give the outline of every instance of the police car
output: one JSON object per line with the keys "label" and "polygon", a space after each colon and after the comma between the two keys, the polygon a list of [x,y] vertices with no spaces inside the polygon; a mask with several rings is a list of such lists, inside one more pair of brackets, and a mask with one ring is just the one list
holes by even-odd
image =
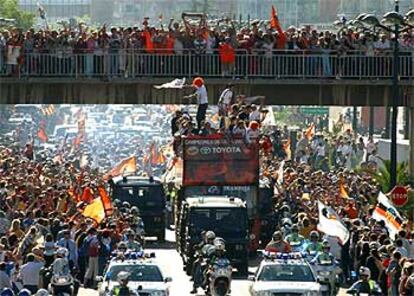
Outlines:
{"label": "police car", "polygon": [[130,274],[128,282],[128,286],[130,290],[135,292],[140,296],[169,296],[170,290],[169,283],[173,280],[169,277],[164,277],[158,265],[154,262],[152,258],[148,258],[147,254],[138,253],[137,255],[133,254],[127,254],[121,258],[113,258],[110,262],[102,278],[98,278],[101,282],[99,286],[99,295],[102,296],[110,295],[110,293],[114,287],[119,285],[117,278],[117,276],[121,271],[125,271]]}
{"label": "police car", "polygon": [[265,258],[260,264],[255,275],[249,278],[252,282],[250,289],[251,296],[300,296],[314,296],[321,295],[321,287],[317,280],[317,276],[307,262],[302,257],[300,253],[265,253]]}

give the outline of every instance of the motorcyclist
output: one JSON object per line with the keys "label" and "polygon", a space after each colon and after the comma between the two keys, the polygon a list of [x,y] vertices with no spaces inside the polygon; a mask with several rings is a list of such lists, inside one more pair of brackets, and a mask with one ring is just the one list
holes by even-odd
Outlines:
{"label": "motorcyclist", "polygon": [[56,252],[56,257],[53,263],[52,264],[53,275],[56,276],[66,276],[70,275],[70,269],[69,262],[67,258],[68,251],[67,249],[62,247],[63,248],[59,248]]}
{"label": "motorcyclist", "polygon": [[203,271],[201,267],[201,264],[204,259],[209,256],[212,249],[213,249],[214,239],[217,237],[213,231],[208,231],[202,234],[202,241],[196,247],[198,256],[193,264],[192,272],[193,284],[193,290],[189,293],[193,294],[197,293],[197,288],[202,286],[203,282]]}
{"label": "motorcyclist", "polygon": [[347,291],[348,294],[354,294],[358,295],[364,293],[370,295],[381,295],[382,293],[380,286],[374,281],[375,280],[370,279],[371,273],[369,268],[362,266],[361,266],[359,270],[359,275],[360,279],[351,286]]}
{"label": "motorcyclist", "polygon": [[322,242],[322,251],[317,253],[314,259],[311,260],[311,264],[316,266],[316,270],[321,271],[335,271],[335,272],[329,272],[329,277],[328,277],[331,294],[331,295],[335,295],[335,288],[337,281],[336,275],[336,268],[338,264],[334,256],[330,251],[330,246],[329,242],[325,240],[325,241]]}
{"label": "motorcyclist", "polygon": [[133,206],[130,211],[132,216],[132,224],[137,226],[135,228],[136,234],[140,236],[144,236],[144,223],[141,217],[140,216],[140,212],[138,208],[139,207]]}
{"label": "motorcyclist", "polygon": [[286,237],[291,234],[292,230],[292,220],[289,218],[283,218],[281,221],[281,230],[284,237]]}
{"label": "motorcyclist", "polygon": [[306,252],[307,252],[310,254],[316,254],[322,251],[322,245],[319,241],[319,234],[318,232],[314,230],[315,231],[311,231],[310,236],[310,240],[306,248]]}
{"label": "motorcyclist", "polygon": [[286,253],[291,252],[291,247],[289,243],[288,242],[283,240],[282,232],[280,231],[275,231],[272,236],[272,240],[268,243],[265,249],[265,251],[270,252],[282,252]]}
{"label": "motorcyclist", "polygon": [[127,249],[135,252],[139,252],[142,251],[142,247],[140,243],[136,240],[135,239],[135,233],[131,230],[127,235],[127,239],[126,243],[127,245]]}
{"label": "motorcyclist", "polygon": [[226,252],[224,240],[222,239],[216,238],[214,242],[214,252],[211,256],[207,263],[208,263],[208,268],[205,270],[204,275],[204,286],[208,285],[208,281],[210,276],[213,271],[213,268],[216,263],[220,260],[227,259],[225,255]]}
{"label": "motorcyclist", "polygon": [[325,241],[322,242],[322,251],[318,252],[314,259],[313,258],[312,263],[320,264],[321,262],[326,261],[330,261],[334,264],[336,264],[336,261],[334,256],[330,251],[330,246],[329,242],[325,240]]}
{"label": "motorcyclist", "polygon": [[114,286],[114,287],[111,292],[110,296],[129,296],[136,295],[136,293],[131,290],[128,286],[129,278],[130,274],[128,273],[130,272],[122,271],[118,273],[117,278],[119,285]]}
{"label": "motorcyclist", "polygon": [[299,227],[297,224],[293,224],[291,230],[291,234],[287,235],[285,239],[291,245],[301,245],[304,243],[305,239],[302,235],[299,234]]}

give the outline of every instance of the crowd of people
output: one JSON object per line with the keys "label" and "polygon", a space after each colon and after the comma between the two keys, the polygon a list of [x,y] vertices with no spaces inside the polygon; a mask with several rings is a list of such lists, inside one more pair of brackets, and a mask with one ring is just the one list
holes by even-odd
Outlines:
{"label": "crowd of people", "polygon": [[[185,17],[181,20],[171,20],[168,26],[151,25],[147,19],[139,26],[90,28],[83,23],[76,28],[48,28],[24,31],[18,28],[3,29],[0,33],[0,74],[11,75],[73,75],[117,77],[131,77],[147,75],[192,75],[196,73],[215,76],[219,75],[244,77],[250,75],[257,75],[274,77],[317,76],[333,77],[338,76],[372,75],[383,76],[388,74],[391,66],[387,56],[392,50],[392,36],[385,33],[362,32],[355,28],[343,29],[338,32],[328,30],[322,31],[306,26],[299,28],[292,27],[282,30],[280,24],[274,25],[267,21],[253,21],[248,25],[240,25],[228,19],[212,23],[207,21],[205,16],[201,15],[199,21],[190,21]],[[399,41],[403,50],[410,51],[413,47],[413,39],[410,31],[402,33]],[[351,61],[336,59],[340,56],[357,56]],[[411,68],[407,62],[407,74],[411,73]],[[364,67],[355,67],[363,62]]]}
{"label": "crowd of people", "polygon": [[[105,131],[91,133],[76,147],[74,140],[63,135],[54,139],[56,143],[43,148],[31,130],[38,129],[38,122],[22,122],[26,129],[16,128],[12,134],[6,134],[7,124],[1,123],[0,148],[0,294],[5,296],[20,293],[24,295],[46,295],[50,279],[47,274],[56,269],[58,259],[66,258],[68,262],[68,269],[75,280],[75,296],[79,286],[97,288],[96,276],[101,275],[114,252],[127,250],[142,251],[143,243],[143,227],[138,208],[113,200],[111,212],[102,222],[83,214],[85,207],[101,196],[102,189],[108,193],[110,189],[104,179],[104,174],[121,160],[134,154],[140,162],[136,164],[141,173],[144,169],[143,156],[149,152],[150,140],[142,134],[128,133],[128,128],[122,120],[123,130],[111,134]],[[63,119],[68,110],[58,108],[52,117]],[[15,112],[11,109],[1,112],[9,117]],[[144,115],[156,122],[159,118],[148,113]],[[145,171],[149,173],[160,174],[155,163],[153,171]],[[34,120],[45,116],[32,114]],[[50,116],[49,121],[57,123]]]}
{"label": "crowd of people", "polygon": [[[179,155],[181,140],[183,136],[224,134],[231,137],[241,137],[249,143],[257,141],[260,147],[260,174],[274,189],[273,203],[277,224],[270,246],[283,245],[284,250],[293,235],[299,234],[305,238],[315,242],[317,251],[326,251],[336,259],[343,272],[343,284],[355,282],[354,273],[362,278],[367,277],[376,282],[385,295],[412,295],[414,287],[414,250],[412,225],[406,221],[402,224],[397,235],[392,237],[385,223],[372,218],[377,198],[382,189],[373,175],[381,163],[376,154],[376,146],[372,138],[368,140],[349,129],[343,129],[338,135],[319,130],[314,125],[302,127],[303,131],[296,138],[287,126],[268,126],[263,123],[267,116],[271,116],[265,106],[266,98],[262,96],[248,97],[238,93],[230,83],[219,97],[218,113],[208,115],[208,94],[202,77],[196,77],[193,82],[194,93],[187,96],[189,102],[195,98],[198,104],[198,109],[195,117],[185,109],[176,111],[171,120],[171,133],[174,140],[174,151]],[[93,201],[105,186],[102,173],[88,165],[80,166],[82,153],[74,154],[73,149],[61,149],[34,151],[33,142],[20,146],[16,138],[2,135],[0,151],[0,271],[0,291],[4,288],[16,291],[27,289],[32,294],[44,287],[42,272],[62,256],[67,258],[73,274],[79,284],[93,288],[95,276],[101,274],[112,252],[121,247],[140,249],[138,210],[126,204],[113,204],[113,213],[100,223],[82,215],[85,205]],[[102,136],[97,138],[90,138],[94,145],[84,143],[80,146],[90,154],[103,158],[105,163],[111,155],[118,154],[119,159],[134,152],[142,160],[148,151],[142,151],[142,138],[133,139],[127,138],[112,142],[114,138]],[[317,230],[318,218],[318,200],[328,205],[339,215],[349,233],[349,240],[342,242],[336,237],[325,235]],[[60,248],[66,248],[68,252],[62,253]],[[64,143],[70,148],[74,144]]]}
{"label": "crowd of people", "polygon": [[[266,179],[275,192],[273,199],[277,225],[272,241],[268,245],[272,251],[287,252],[292,249],[289,244],[293,237],[300,237],[309,241],[322,256],[331,256],[342,270],[341,286],[356,282],[355,275],[361,279],[353,287],[361,293],[370,293],[370,285],[374,283],[379,295],[412,295],[414,288],[414,247],[412,223],[407,220],[403,223],[395,236],[383,221],[373,218],[373,214],[378,196],[383,189],[374,175],[383,164],[377,153],[377,147],[372,137],[367,139],[344,127],[339,134],[332,134],[325,130],[315,130],[315,126],[304,127],[297,139],[291,139],[291,131],[287,126],[269,127],[261,124],[266,115],[263,97],[247,97],[236,93],[231,84],[222,93],[219,100],[219,114],[216,129],[211,124],[211,119],[205,118],[204,105],[194,120],[185,110],[177,110],[171,123],[172,133],[176,140],[176,152],[180,152],[180,139],[186,136],[223,134],[230,137],[242,137],[248,142],[259,141],[261,151],[260,164],[261,178]],[[338,215],[349,233],[349,240],[342,242],[335,236],[327,235],[317,229],[319,217],[318,200],[330,206]],[[196,90],[194,94],[200,104],[200,96],[207,95],[203,81],[196,78],[193,85]]]}

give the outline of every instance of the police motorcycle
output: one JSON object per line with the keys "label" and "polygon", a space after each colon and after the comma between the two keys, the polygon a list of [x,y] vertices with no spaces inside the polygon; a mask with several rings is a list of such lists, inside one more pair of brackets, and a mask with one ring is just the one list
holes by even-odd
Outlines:
{"label": "police motorcycle", "polygon": [[371,273],[368,267],[361,266],[359,270],[359,274],[360,280],[359,280],[352,285],[346,292],[348,294],[358,296],[373,296],[382,295],[382,293],[381,289],[377,283],[374,280],[370,279]]}
{"label": "police motorcycle", "polygon": [[59,248],[56,252],[56,258],[52,264],[52,274],[50,280],[49,286],[48,287],[49,291],[52,295],[61,296],[69,296],[74,295],[75,286],[74,279],[71,275],[68,258],[67,260],[68,250],[65,248]]}
{"label": "police motorcycle", "polygon": [[206,279],[205,294],[213,296],[224,296],[230,293],[231,284],[232,276],[232,267],[229,259],[225,258],[225,242],[221,239],[217,238],[214,242],[214,253],[209,263],[206,275]]}
{"label": "police motorcycle", "polygon": [[330,246],[328,241],[324,241],[322,244],[322,250],[324,251],[318,253],[311,262],[313,266],[314,270],[317,274],[319,282],[322,288],[322,294],[327,296],[336,295],[339,285],[339,276],[342,271],[338,265],[334,257],[330,252]]}

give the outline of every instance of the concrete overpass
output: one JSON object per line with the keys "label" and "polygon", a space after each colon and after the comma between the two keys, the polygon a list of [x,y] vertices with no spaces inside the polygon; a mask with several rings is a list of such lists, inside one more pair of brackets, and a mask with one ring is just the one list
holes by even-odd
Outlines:
{"label": "concrete overpass", "polygon": [[[100,79],[76,78],[16,78],[2,77],[0,81],[0,103],[5,104],[38,103],[108,104],[179,104],[183,103],[182,97],[191,90],[168,89],[158,90],[152,86],[167,82],[172,78],[159,78],[113,79],[107,81]],[[276,79],[272,78],[238,79],[234,80],[215,78],[206,78],[206,84],[208,88],[210,104],[216,103],[220,92],[230,81],[236,85],[236,92],[248,95],[266,95],[266,103],[272,105],[312,105],[365,106],[385,106],[390,105],[391,79]],[[412,107],[412,99],[414,92],[414,85],[411,79],[400,80],[400,89],[401,97],[399,101],[400,106]]]}

